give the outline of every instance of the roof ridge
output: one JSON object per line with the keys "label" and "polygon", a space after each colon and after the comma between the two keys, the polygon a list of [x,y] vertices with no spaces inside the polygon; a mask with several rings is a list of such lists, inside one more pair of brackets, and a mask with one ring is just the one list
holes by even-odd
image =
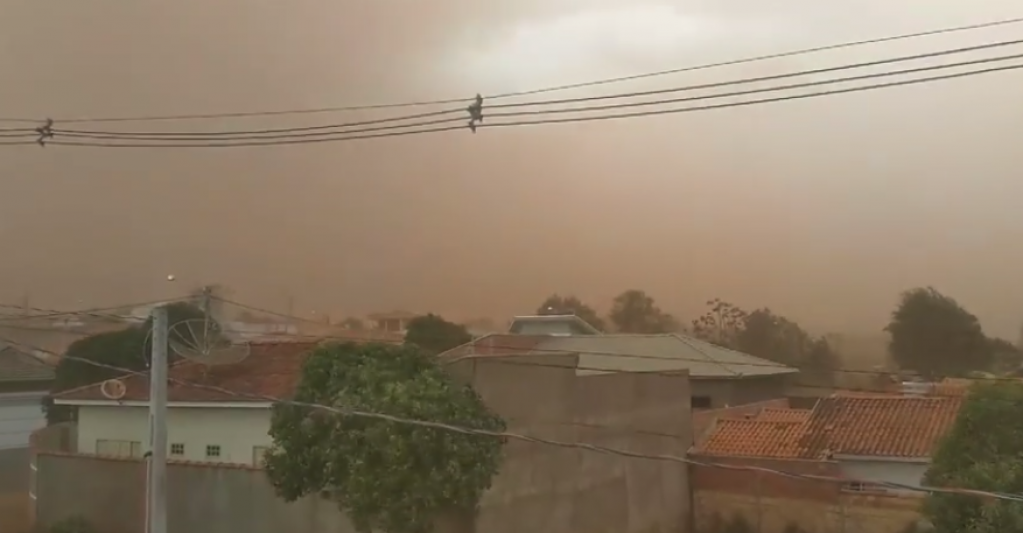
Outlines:
{"label": "roof ridge", "polygon": [[698,340],[679,333],[672,333],[671,335],[699,353],[712,363],[717,365],[726,371],[736,376],[742,376],[742,373],[734,370],[724,363],[716,359],[701,348],[690,341]]}

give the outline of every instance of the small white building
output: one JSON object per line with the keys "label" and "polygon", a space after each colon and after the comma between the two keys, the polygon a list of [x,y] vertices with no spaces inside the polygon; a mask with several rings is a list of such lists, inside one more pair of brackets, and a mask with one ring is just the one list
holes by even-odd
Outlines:
{"label": "small white building", "polygon": [[[250,354],[243,361],[219,366],[209,366],[186,360],[171,366],[168,390],[168,458],[178,460],[260,465],[263,453],[272,442],[269,435],[271,399],[290,397],[300,377],[302,363],[317,343],[266,342],[252,344]],[[55,397],[55,404],[78,406],[77,453],[140,458],[146,453],[148,444],[148,376],[132,375],[108,384],[95,384],[61,393]],[[208,388],[181,385],[175,382],[195,383]]]}

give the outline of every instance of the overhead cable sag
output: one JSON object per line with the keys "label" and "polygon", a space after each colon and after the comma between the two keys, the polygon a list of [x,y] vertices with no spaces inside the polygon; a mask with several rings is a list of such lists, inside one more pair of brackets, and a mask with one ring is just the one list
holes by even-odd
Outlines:
{"label": "overhead cable sag", "polygon": [[[1012,55],[910,69],[892,70],[870,74],[687,97],[639,101],[620,101],[641,97],[758,83],[768,81],[904,62],[1007,46],[1023,44],[1023,39],[1010,40],[807,70],[660,89],[547,100],[490,104],[489,108],[509,110],[487,115],[491,120],[484,124],[484,100],[568,89],[808,53],[838,48],[1023,22],[1020,18],[828,46],[671,70],[487,97],[479,93],[472,99],[454,99],[293,111],[297,113],[379,109],[470,101],[462,111],[456,108],[357,121],[285,128],[214,131],[109,131],[60,128],[49,118],[44,126],[35,128],[35,144],[42,145],[119,148],[219,148],[337,142],[439,133],[459,130],[459,112],[468,112],[468,129],[475,134],[482,127],[505,127],[621,119],[753,105],[865,91],[1019,69],[1017,65],[887,83],[695,107],[663,108],[666,104],[741,96],[833,84],[1017,59],[1023,56]],[[649,111],[604,114],[501,122],[500,118],[591,113],[624,108],[659,106]],[[261,112],[155,117],[142,117],[137,119],[208,118],[289,114],[287,110]],[[26,129],[0,130],[0,137],[24,140]],[[598,100],[618,100],[613,103],[589,106],[563,106]],[[60,123],[134,120],[124,119],[67,119]],[[25,141],[0,142],[5,145],[24,145]]]}

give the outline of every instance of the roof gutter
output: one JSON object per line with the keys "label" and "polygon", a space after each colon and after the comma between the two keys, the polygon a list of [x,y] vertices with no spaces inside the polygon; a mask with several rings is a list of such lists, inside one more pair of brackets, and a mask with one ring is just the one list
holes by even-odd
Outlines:
{"label": "roof gutter", "polygon": [[834,454],[833,458],[837,460],[852,461],[881,462],[899,463],[930,464],[930,457],[907,457],[885,456],[855,455],[843,454]]}
{"label": "roof gutter", "polygon": [[[184,402],[170,401],[166,404],[168,408],[238,408],[261,409],[268,409],[273,406],[273,402],[247,402],[241,401],[219,402]],[[126,407],[149,407],[150,401],[128,400],[123,401],[111,400],[73,400],[54,398],[54,405],[91,406]]]}

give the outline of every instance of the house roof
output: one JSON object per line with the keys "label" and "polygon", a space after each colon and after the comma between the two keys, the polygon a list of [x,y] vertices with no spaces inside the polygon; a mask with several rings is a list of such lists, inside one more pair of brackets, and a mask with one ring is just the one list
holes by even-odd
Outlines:
{"label": "house roof", "polygon": [[53,380],[55,375],[54,368],[39,359],[12,346],[0,345],[0,382],[24,382]]}
{"label": "house roof", "polygon": [[537,325],[559,324],[575,330],[576,334],[597,335],[601,334],[601,331],[580,317],[572,314],[566,315],[548,315],[518,316],[514,317],[509,329],[509,333],[516,334],[528,333],[525,330]]}
{"label": "house roof", "polygon": [[620,334],[568,336],[495,334],[486,336],[442,354],[444,358],[459,358],[474,356],[551,353],[579,353],[578,374],[582,375],[621,372],[665,372],[687,369],[692,379],[736,378],[796,373],[796,369],[677,334],[642,335]]}
{"label": "house roof", "polygon": [[[307,356],[318,344],[314,342],[269,342],[251,344],[251,351],[248,357],[240,362],[219,366],[209,366],[186,360],[172,366],[169,371],[168,402],[265,402],[267,398],[278,398],[290,396],[299,382],[302,366]],[[121,378],[126,387],[126,395],[119,401],[149,401],[149,378],[146,372]],[[108,400],[101,392],[99,383],[62,392],[54,396],[57,400],[72,404],[76,401],[103,401]],[[202,385],[197,387],[180,384],[176,381]],[[230,391],[234,394],[211,389]]]}
{"label": "house roof", "polygon": [[704,455],[721,456],[776,458],[798,458],[800,454],[798,442],[803,430],[803,422],[794,421],[761,420],[754,419],[724,419],[717,421],[713,431],[703,443],[698,451]]}
{"label": "house roof", "polygon": [[802,444],[808,456],[817,458],[825,454],[914,458],[929,458],[939,440],[950,430],[962,404],[962,399],[957,397],[911,397],[877,396],[873,397],[834,397],[823,399],[816,405],[808,422]]}
{"label": "house roof", "polygon": [[930,457],[939,441],[952,427],[962,402],[958,397],[933,398],[886,396],[879,395],[874,397],[854,396],[837,396],[821,399],[812,411],[784,410],[765,409],[755,417],[745,420],[720,420],[696,452],[705,455],[783,458],[820,459],[836,455],[842,455],[917,459]]}

